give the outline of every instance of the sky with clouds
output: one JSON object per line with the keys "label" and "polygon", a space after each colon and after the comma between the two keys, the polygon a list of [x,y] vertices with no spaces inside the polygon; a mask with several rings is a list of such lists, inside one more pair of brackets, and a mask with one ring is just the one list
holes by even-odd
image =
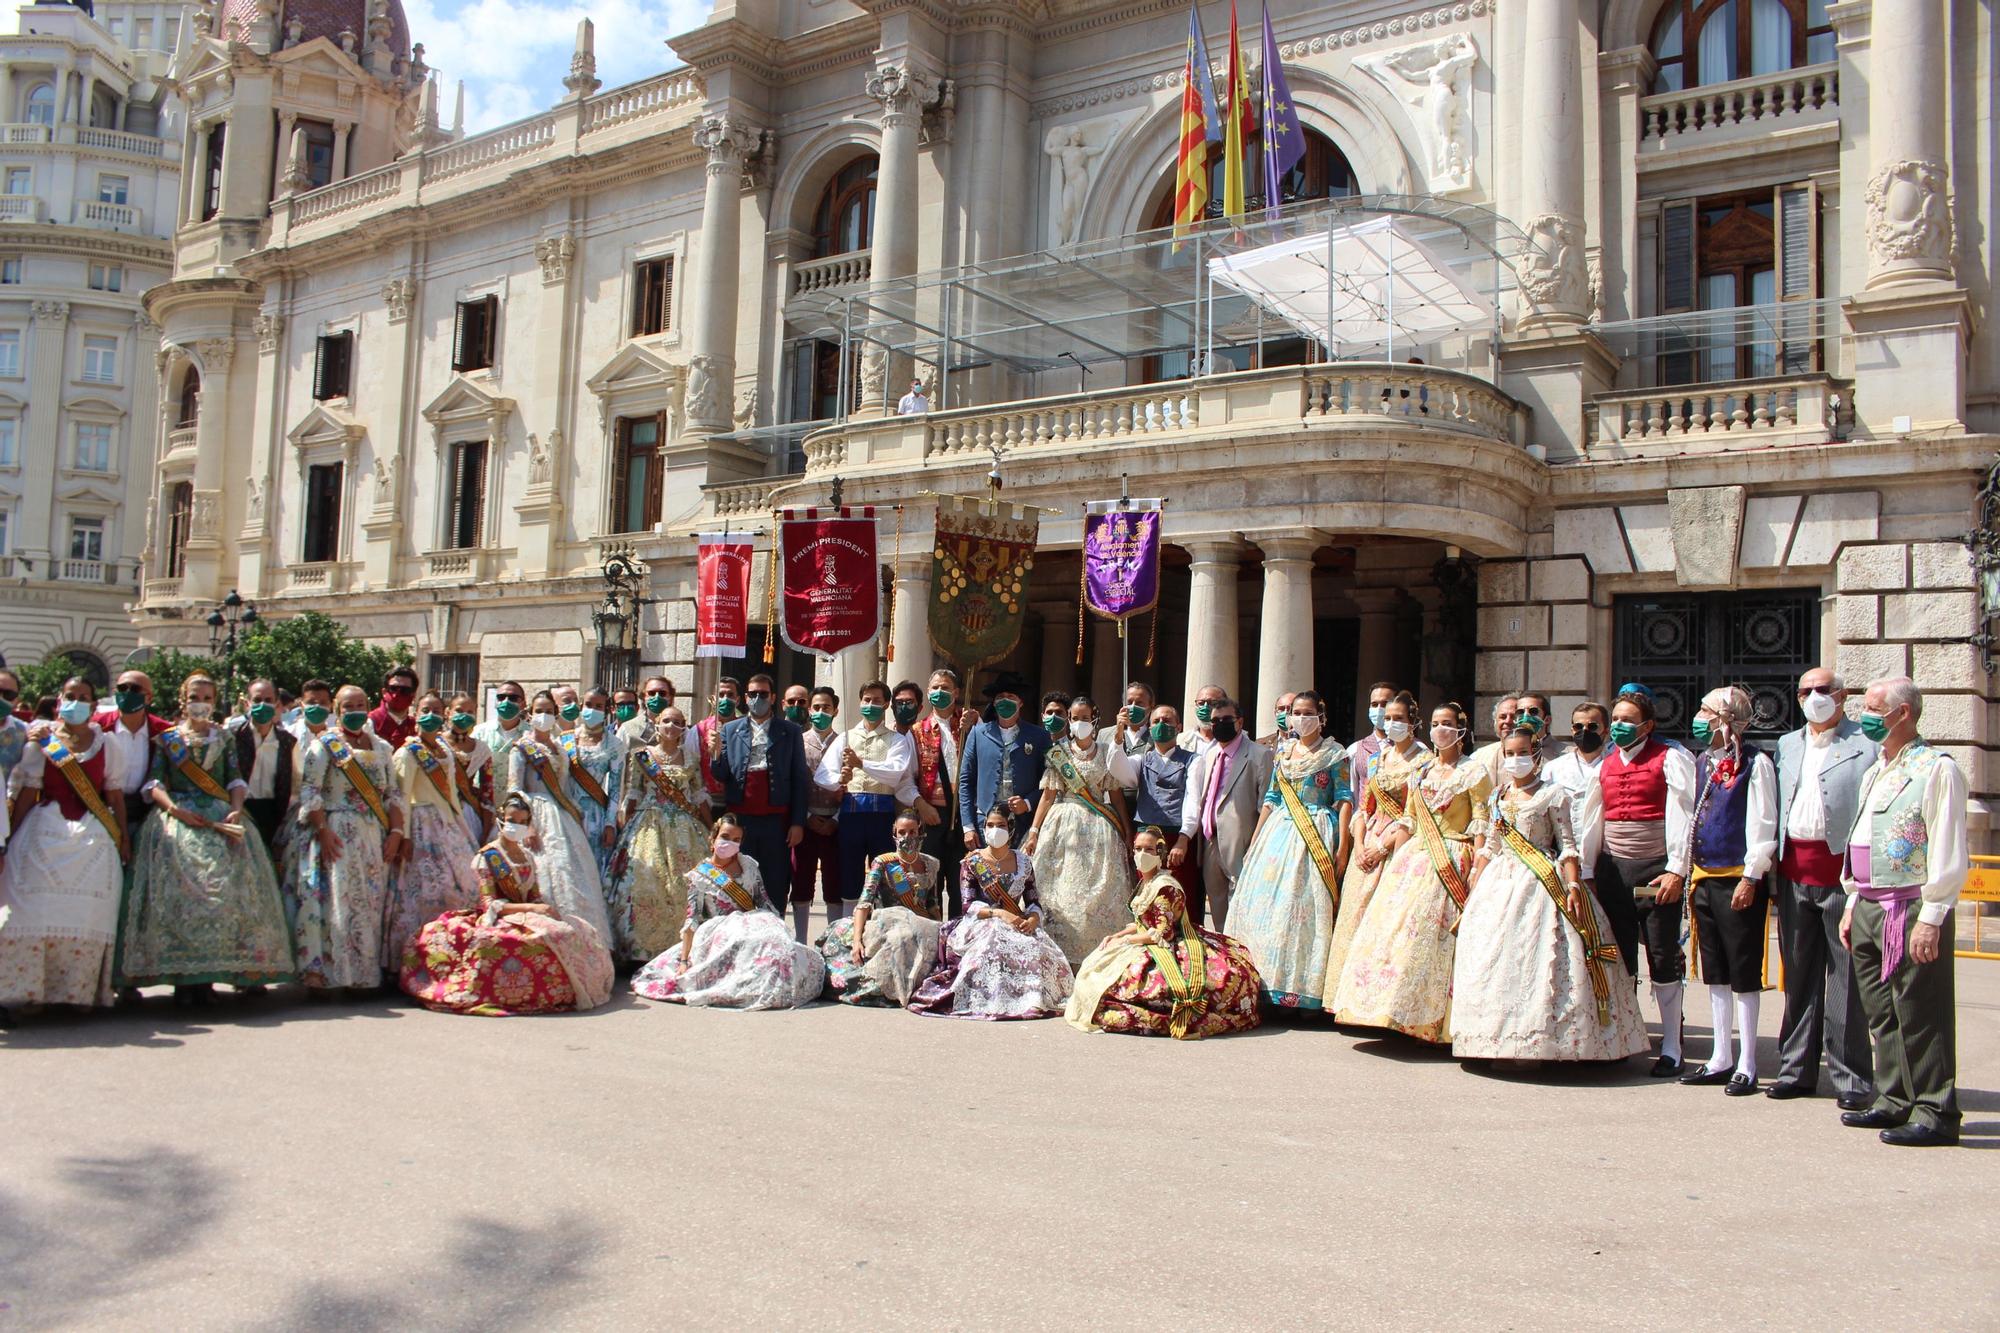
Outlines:
{"label": "sky with clouds", "polygon": [[598,77],[607,89],[666,71],[680,63],[664,44],[667,36],[700,26],[711,10],[710,0],[592,0],[589,4],[554,0],[404,0],[413,41],[425,44],[425,62],[440,72],[441,116],[448,123],[458,80],[465,82],[467,132],[472,134],[537,113],[562,98],[578,21],[586,17],[594,20]]}

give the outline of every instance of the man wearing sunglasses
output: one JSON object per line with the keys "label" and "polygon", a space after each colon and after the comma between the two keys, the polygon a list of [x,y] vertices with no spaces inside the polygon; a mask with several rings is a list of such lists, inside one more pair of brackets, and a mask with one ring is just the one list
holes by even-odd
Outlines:
{"label": "man wearing sunglasses", "polygon": [[[652,745],[657,735],[659,720],[667,708],[677,706],[677,692],[671,681],[662,676],[653,676],[643,681],[639,694],[640,712],[636,717],[620,723],[618,731],[628,750]],[[687,768],[697,768],[699,763],[699,750],[694,728],[683,728],[682,748]]]}
{"label": "man wearing sunglasses", "polygon": [[777,688],[771,676],[759,673],[744,683],[742,694],[748,715],[723,723],[711,770],[722,789],[726,809],[740,821],[743,830],[742,851],[755,860],[763,876],[766,892],[773,905],[790,901],[791,851],[803,839],[811,784],[801,729],[776,713]]}
{"label": "man wearing sunglasses", "polygon": [[503,681],[495,688],[494,719],[480,724],[473,730],[475,738],[485,743],[493,755],[493,770],[504,777],[508,757],[517,742],[528,736],[526,717],[527,694],[520,682]]}
{"label": "man wearing sunglasses", "polygon": [[[1542,775],[1568,792],[1572,830],[1580,828],[1585,794],[1597,780],[1604,755],[1609,726],[1609,711],[1601,702],[1587,701],[1572,709],[1567,746],[1554,758],[1546,761]],[[1582,866],[1582,879],[1590,881],[1594,868],[1587,863]]]}
{"label": "man wearing sunglasses", "polygon": [[394,748],[402,746],[416,732],[416,725],[411,709],[419,683],[417,674],[411,667],[399,666],[388,672],[382,687],[381,703],[369,713],[369,722],[376,735]]}
{"label": "man wearing sunglasses", "polygon": [[0,668],[0,792],[4,792],[7,778],[13,767],[19,760],[27,742],[27,728],[19,714],[21,710],[19,698],[20,688],[18,677],[10,669]]}

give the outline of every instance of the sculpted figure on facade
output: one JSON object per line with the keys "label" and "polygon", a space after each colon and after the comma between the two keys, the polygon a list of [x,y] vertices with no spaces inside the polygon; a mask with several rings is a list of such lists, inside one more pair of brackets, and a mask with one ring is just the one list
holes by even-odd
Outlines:
{"label": "sculpted figure on facade", "polygon": [[373,461],[374,503],[378,510],[391,508],[395,500],[395,477],[391,459],[382,455],[377,455]]}
{"label": "sculpted figure on facade", "polygon": [[536,243],[535,252],[545,286],[562,281],[567,277],[570,265],[575,256],[577,247],[574,234],[567,232],[540,238]]}
{"label": "sculpted figure on facade", "polygon": [[718,425],[726,422],[722,376],[724,372],[717,358],[708,354],[697,353],[691,356],[688,367],[685,395],[686,411],[689,420],[703,424]]}
{"label": "sculpted figure on facade", "polygon": [[387,309],[388,321],[392,324],[404,323],[409,317],[416,292],[416,285],[411,278],[394,278],[386,282],[382,289],[382,298]]}
{"label": "sculpted figure on facade", "polygon": [[734,414],[734,425],[739,432],[755,428],[761,405],[761,395],[759,387],[753,384],[738,394]]}
{"label": "sculpted figure on facade", "polygon": [[1543,214],[1533,219],[1525,229],[1530,245],[1515,265],[1522,289],[1537,312],[1561,312],[1582,315],[1588,298],[1583,248],[1584,232],[1581,222],[1555,214]]}
{"label": "sculpted figure on facade", "polygon": [[1456,191],[1472,185],[1472,168],[1476,153],[1471,102],[1473,72],[1480,56],[1470,35],[1454,32],[1445,37],[1377,55],[1363,56],[1354,62],[1413,108],[1426,156],[1430,190]]}
{"label": "sculpted figure on facade", "polygon": [[1911,260],[1930,261],[1948,268],[1952,252],[1951,219],[1946,168],[1938,163],[1904,159],[1887,163],[1871,178],[1864,197],[1868,215],[1867,232],[1872,256],[1879,265]]}
{"label": "sculpted figure on facade", "polygon": [[253,321],[253,328],[256,335],[260,354],[269,355],[277,351],[282,334],[284,321],[282,316],[266,311],[260,311]]}
{"label": "sculpted figure on facade", "polygon": [[246,494],[246,527],[255,529],[262,526],[264,520],[265,504],[265,483],[262,477],[253,475],[247,479]]}
{"label": "sculpted figure on facade", "polygon": [[1107,150],[1108,143],[1089,143],[1083,126],[1067,126],[1051,131],[1044,150],[1056,165],[1058,190],[1056,202],[1055,231],[1059,245],[1074,245],[1080,238],[1085,197],[1090,183],[1093,165]]}

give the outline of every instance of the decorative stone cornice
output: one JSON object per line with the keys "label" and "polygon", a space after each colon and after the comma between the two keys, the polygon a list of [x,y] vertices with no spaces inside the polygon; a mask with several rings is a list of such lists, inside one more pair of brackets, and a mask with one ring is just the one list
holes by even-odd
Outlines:
{"label": "decorative stone cornice", "polygon": [[707,157],[706,170],[710,177],[734,174],[743,177],[746,185],[754,184],[754,173],[764,155],[771,136],[767,130],[726,114],[713,114],[703,117],[695,126],[692,133],[693,144]]}
{"label": "decorative stone cornice", "polygon": [[220,373],[227,373],[231,367],[235,353],[235,341],[229,338],[201,339],[195,346],[204,376]]}
{"label": "decorative stone cornice", "polygon": [[31,306],[32,315],[36,323],[57,326],[65,325],[69,319],[70,307],[67,302],[55,301],[36,301]]}

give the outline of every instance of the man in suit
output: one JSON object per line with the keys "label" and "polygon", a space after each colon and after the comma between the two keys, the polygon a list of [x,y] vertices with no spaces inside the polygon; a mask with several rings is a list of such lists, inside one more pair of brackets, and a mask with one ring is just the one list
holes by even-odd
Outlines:
{"label": "man in suit", "polygon": [[230,718],[225,726],[236,748],[239,773],[249,787],[244,809],[276,860],[273,844],[290,804],[296,736],[278,723],[279,697],[274,682],[262,677],[251,682],[245,693],[247,713]]}
{"label": "man in suit", "polygon": [[769,674],[751,676],[743,690],[748,715],[722,724],[711,768],[726,808],[743,826],[742,850],[758,863],[769,898],[775,905],[790,900],[791,851],[804,837],[811,778],[806,761],[801,729],[775,713],[777,689]]}
{"label": "man in suit", "polygon": [[1841,1110],[1861,1110],[1872,1104],[1874,1094],[1872,1053],[1849,952],[1840,940],[1839,926],[1846,899],[1840,883],[1845,835],[1857,821],[1861,779],[1879,757],[1879,749],[1842,710],[1847,693],[1842,681],[1827,668],[1814,668],[1800,677],[1796,694],[1807,724],[1781,738],[1778,745],[1779,807],[1779,940],[1784,969],[1785,1010],[1779,1036],[1780,1069],[1765,1094],[1778,1100],[1817,1094],[1822,1049]]}
{"label": "man in suit", "polygon": [[984,720],[967,733],[958,794],[959,820],[966,850],[978,847],[987,813],[1002,805],[1012,818],[1009,844],[1018,848],[1027,836],[1043,778],[1050,737],[1039,723],[1022,718],[1023,701],[1030,691],[1018,673],[1001,672],[988,687],[989,703]]}
{"label": "man in suit", "polygon": [[1189,904],[1190,918],[1199,923],[1206,908],[1213,929],[1225,930],[1230,897],[1258,820],[1262,799],[1272,774],[1275,753],[1242,733],[1239,705],[1225,696],[1211,705],[1212,745],[1196,757],[1189,769],[1181,825],[1182,839],[1169,855],[1170,867],[1179,868],[1191,854],[1201,865],[1201,890],[1197,901]]}

